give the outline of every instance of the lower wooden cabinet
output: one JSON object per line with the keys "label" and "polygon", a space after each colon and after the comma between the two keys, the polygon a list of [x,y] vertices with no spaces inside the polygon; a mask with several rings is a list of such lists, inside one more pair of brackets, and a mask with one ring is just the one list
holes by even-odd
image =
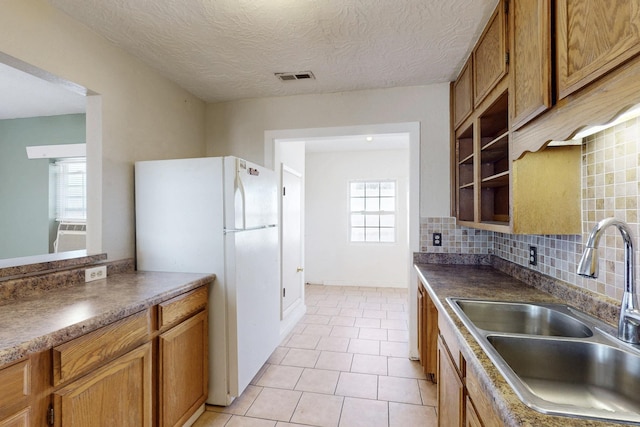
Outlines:
{"label": "lower wooden cabinet", "polygon": [[31,387],[30,381],[31,373],[31,367],[30,360],[24,360],[0,370],[0,427],[19,427],[31,425],[31,409],[30,405]]}
{"label": "lower wooden cabinet", "polygon": [[464,418],[464,386],[461,378],[452,359],[441,335],[438,340],[438,344],[437,348],[438,354],[438,386],[437,390],[438,412],[438,427],[462,427]]}
{"label": "lower wooden cabinet", "polygon": [[[500,426],[503,424],[491,404],[491,396],[485,393],[484,390],[480,387],[480,383],[474,370],[471,366],[467,366],[465,372],[465,383],[467,399],[467,426],[483,425],[484,426]],[[480,424],[474,424],[469,422],[469,416],[482,423]]]}
{"label": "lower wooden cabinet", "polygon": [[181,426],[191,419],[205,403],[208,391],[208,289],[205,285],[105,326],[50,349],[32,355],[28,358],[0,368],[0,427],[54,426],[59,427],[98,427],[109,426],[128,427]]}
{"label": "lower wooden cabinet", "polygon": [[490,403],[490,396],[486,395],[480,387],[476,374],[468,365],[460,349],[460,345],[453,336],[453,331],[449,324],[443,322],[443,317],[440,315],[439,322],[442,328],[438,340],[438,423],[439,427],[468,427],[499,426],[503,425]]}
{"label": "lower wooden cabinet", "polygon": [[207,329],[208,318],[205,310],[159,336],[159,378],[158,385],[159,399],[159,426],[179,426],[184,424],[189,418],[206,400],[208,388],[207,343],[208,338]]}
{"label": "lower wooden cabinet", "polygon": [[63,387],[54,393],[55,426],[99,427],[108,425],[123,427],[141,427],[152,426],[153,420],[152,357],[152,344],[149,342],[117,358],[98,369]]}
{"label": "lower wooden cabinet", "polygon": [[437,320],[438,314],[435,306],[421,282],[419,282],[417,299],[418,303],[418,349],[420,361],[423,371],[432,382],[435,382],[437,366],[437,339],[438,333]]}
{"label": "lower wooden cabinet", "polygon": [[465,413],[466,417],[465,422],[465,427],[484,427],[477,412],[469,396],[467,396],[465,400]]}
{"label": "lower wooden cabinet", "polygon": [[[473,366],[468,365],[463,353],[465,344],[458,339],[458,333],[447,315],[439,312],[430,295],[426,285],[420,281],[418,285],[418,340],[421,363],[426,374],[432,369],[434,373],[431,379],[437,383],[437,401],[438,427],[476,427],[499,426],[503,425],[491,403],[492,398],[485,393],[481,386]],[[432,361],[434,368],[427,368]]]}

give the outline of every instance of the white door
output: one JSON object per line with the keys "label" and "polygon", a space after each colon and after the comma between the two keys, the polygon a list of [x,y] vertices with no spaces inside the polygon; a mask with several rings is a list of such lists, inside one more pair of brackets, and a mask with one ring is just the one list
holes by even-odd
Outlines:
{"label": "white door", "polygon": [[288,310],[301,299],[304,281],[302,249],[302,175],[283,164],[282,169],[282,218],[281,222],[282,234],[282,317],[285,318]]}

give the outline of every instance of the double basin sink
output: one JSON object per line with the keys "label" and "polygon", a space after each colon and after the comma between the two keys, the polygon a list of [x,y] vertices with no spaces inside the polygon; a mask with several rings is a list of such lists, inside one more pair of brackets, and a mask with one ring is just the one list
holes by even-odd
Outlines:
{"label": "double basin sink", "polygon": [[522,401],[530,407],[542,413],[636,423],[640,423],[640,350],[613,337],[611,327],[595,318],[563,304],[527,303],[504,302],[458,298],[447,298],[448,302]]}

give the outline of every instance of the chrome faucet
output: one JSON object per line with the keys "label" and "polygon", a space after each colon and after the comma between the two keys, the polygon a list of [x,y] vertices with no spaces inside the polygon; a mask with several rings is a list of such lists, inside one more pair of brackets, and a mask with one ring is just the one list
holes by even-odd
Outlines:
{"label": "chrome faucet", "polygon": [[633,344],[640,344],[640,314],[635,285],[634,262],[634,256],[633,243],[628,225],[622,221],[612,218],[607,218],[599,222],[592,230],[590,234],[585,248],[577,269],[578,274],[584,276],[594,278],[598,277],[598,243],[605,229],[612,225],[617,227],[623,238],[625,246],[625,264],[624,279],[625,287],[620,309],[620,313],[618,325],[618,338],[626,342]]}

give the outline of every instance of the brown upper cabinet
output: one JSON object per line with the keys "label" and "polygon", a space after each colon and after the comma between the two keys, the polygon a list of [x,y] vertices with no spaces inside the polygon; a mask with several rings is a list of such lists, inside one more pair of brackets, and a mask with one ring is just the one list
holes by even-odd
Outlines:
{"label": "brown upper cabinet", "polygon": [[457,128],[465,119],[469,117],[473,110],[473,89],[472,58],[470,56],[453,85],[453,90],[454,108],[453,112],[454,116],[454,128]]}
{"label": "brown upper cabinet", "polygon": [[510,212],[510,170],[508,116],[508,96],[506,81],[502,81],[485,101],[472,117],[473,121],[457,130],[454,143],[456,164],[455,190],[457,210],[456,215],[460,224],[495,231],[509,232]]}
{"label": "brown upper cabinet", "polygon": [[561,99],[573,93],[617,67],[640,52],[640,6],[636,0],[556,0],[557,53],[557,78],[558,98]]}
{"label": "brown upper cabinet", "polygon": [[504,0],[501,0],[489,20],[472,53],[473,61],[473,82],[474,106],[476,107],[480,104],[496,85],[507,73],[507,59],[506,23],[505,14],[506,4]]}
{"label": "brown upper cabinet", "polygon": [[[506,0],[498,3],[473,51],[472,56],[453,85],[452,176],[454,213],[459,225],[499,232],[522,234],[577,234],[581,231],[580,214],[580,147],[550,148],[543,152],[514,157],[512,152],[515,129],[530,127],[524,125],[535,121],[552,105],[552,34],[551,0]],[[469,67],[472,71],[473,109],[467,117],[463,87],[469,87],[465,80]],[[549,214],[562,218],[562,220],[549,220]],[[510,46],[508,64],[506,45]]]}
{"label": "brown upper cabinet", "polygon": [[[472,71],[473,110],[465,119],[466,110],[461,102],[464,76],[462,72],[453,87],[453,117],[452,141],[453,201],[458,224],[495,231],[520,234],[579,234],[581,230],[580,213],[580,146],[548,146],[549,142],[569,139],[584,127],[610,122],[617,115],[640,102],[640,5],[638,0],[501,0],[473,50],[471,61],[467,65]],[[509,48],[509,63],[504,62],[507,44]]]}
{"label": "brown upper cabinet", "polygon": [[519,128],[551,107],[552,101],[551,67],[552,49],[551,4],[550,0],[510,0],[508,17],[509,21],[510,59],[509,65],[510,93],[510,122],[512,130]]}

